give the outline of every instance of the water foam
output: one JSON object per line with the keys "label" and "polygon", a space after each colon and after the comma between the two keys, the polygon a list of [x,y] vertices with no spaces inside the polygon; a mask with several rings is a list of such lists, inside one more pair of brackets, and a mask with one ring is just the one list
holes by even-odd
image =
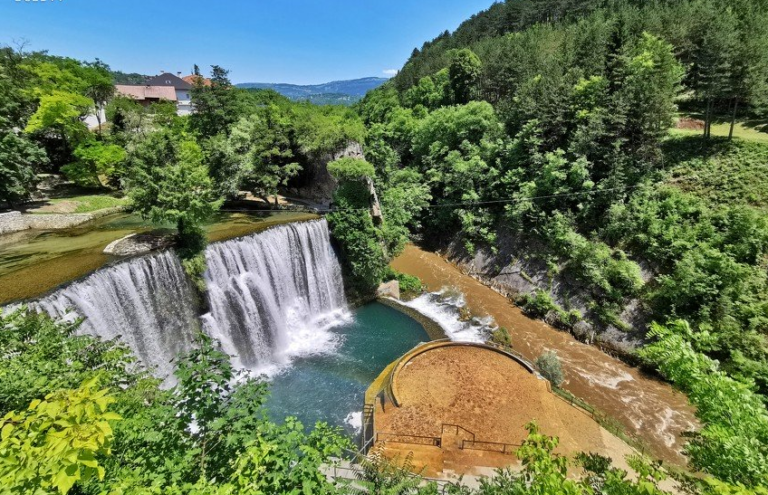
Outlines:
{"label": "water foam", "polygon": [[259,234],[212,246],[207,251],[208,270],[205,276],[209,291],[210,313],[203,316],[204,327],[207,332],[221,341],[224,350],[234,357],[235,365],[261,374],[272,375],[287,366],[294,358],[312,355],[333,353],[341,343],[331,329],[347,322],[351,318],[344,295],[340,264],[332,249],[326,221],[321,220],[285,225]]}
{"label": "water foam", "polygon": [[198,327],[192,289],[175,254],[170,251],[158,254],[135,259],[100,270],[81,280],[59,290],[30,306],[44,311],[53,317],[72,322],[80,318],[86,318],[78,329],[78,333],[98,336],[105,340],[119,339],[129,346],[144,364],[154,367],[158,376],[166,377],[173,373],[174,366],[173,362],[177,355],[190,350]]}
{"label": "water foam", "polygon": [[345,418],[344,422],[348,425],[354,430],[356,434],[360,434],[362,431],[362,411],[355,411],[349,413]]}

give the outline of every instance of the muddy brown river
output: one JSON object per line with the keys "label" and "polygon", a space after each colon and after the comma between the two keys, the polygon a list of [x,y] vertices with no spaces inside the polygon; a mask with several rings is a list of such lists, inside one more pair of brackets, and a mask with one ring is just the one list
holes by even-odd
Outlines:
{"label": "muddy brown river", "polygon": [[510,331],[515,349],[532,362],[546,350],[555,351],[561,360],[566,379],[564,388],[622,425],[628,434],[635,437],[648,448],[652,456],[677,465],[684,465],[687,461],[681,451],[685,441],[681,434],[698,426],[692,407],[685,396],[666,383],[606,354],[597,348],[580,342],[568,333],[559,331],[540,321],[528,318],[505,297],[460,271],[458,267],[434,253],[409,245],[401,256],[391,264],[396,270],[419,277],[431,291],[437,291],[444,287],[454,287],[464,294],[468,307],[474,314],[492,317],[499,326],[505,327]]}

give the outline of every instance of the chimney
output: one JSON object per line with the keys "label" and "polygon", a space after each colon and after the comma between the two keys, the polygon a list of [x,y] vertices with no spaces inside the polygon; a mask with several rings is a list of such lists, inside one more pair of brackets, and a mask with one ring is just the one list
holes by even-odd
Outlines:
{"label": "chimney", "polygon": [[181,71],[178,71],[177,74],[178,77],[181,77],[182,73]]}

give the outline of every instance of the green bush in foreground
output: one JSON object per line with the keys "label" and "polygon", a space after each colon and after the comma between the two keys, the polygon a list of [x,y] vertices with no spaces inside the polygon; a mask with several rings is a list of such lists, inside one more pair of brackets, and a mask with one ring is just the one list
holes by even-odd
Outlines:
{"label": "green bush in foreground", "polygon": [[106,390],[96,390],[98,379],[92,379],[77,390],[65,390],[47,395],[43,400],[34,400],[26,410],[7,413],[0,421],[0,476],[1,494],[50,493],[56,491],[64,495],[78,482],[86,482],[94,478],[104,480],[105,470],[98,460],[109,454],[113,436],[111,424],[122,418],[106,409],[116,401]]}
{"label": "green bush in foreground", "polygon": [[[320,424],[308,433],[295,418],[278,425],[269,420],[263,407],[267,388],[262,382],[240,376],[215,341],[201,335],[196,348],[178,360],[177,385],[169,390],[160,389],[159,382],[133,370],[124,348],[115,343],[73,334],[76,326],[54,322],[46,316],[20,311],[0,317],[0,430],[0,494],[22,493],[95,495],[104,493],[132,495],[159,494],[237,494],[332,493],[335,489],[320,471],[320,466],[340,457],[350,444],[336,429]],[[101,387],[112,391],[108,396]]]}
{"label": "green bush in foreground", "polygon": [[719,369],[718,363],[695,349],[691,342],[701,344],[712,337],[706,332],[695,334],[685,321],[677,321],[665,326],[654,324],[648,336],[656,340],[638,353],[644,360],[658,369],[662,375],[685,391],[697,410],[697,415],[704,427],[692,435],[686,449],[693,467],[711,474],[722,480],[754,487],[768,487],[768,412],[761,397],[754,392],[750,385],[735,380]]}

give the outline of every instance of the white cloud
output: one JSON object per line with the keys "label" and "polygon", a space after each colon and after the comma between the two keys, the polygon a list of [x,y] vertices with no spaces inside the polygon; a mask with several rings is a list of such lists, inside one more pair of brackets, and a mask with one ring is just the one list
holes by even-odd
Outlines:
{"label": "white cloud", "polygon": [[383,73],[388,76],[393,76],[397,75],[399,71],[396,69],[385,69],[387,70],[383,70]]}

